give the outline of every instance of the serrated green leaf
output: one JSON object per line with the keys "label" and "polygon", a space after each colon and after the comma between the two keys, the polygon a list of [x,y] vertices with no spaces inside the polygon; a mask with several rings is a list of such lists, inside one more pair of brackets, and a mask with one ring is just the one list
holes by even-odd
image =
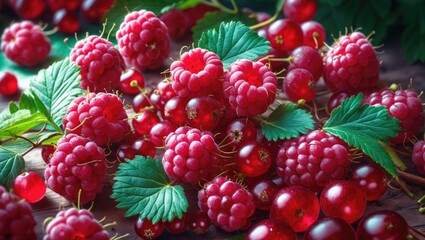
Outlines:
{"label": "serrated green leaf", "polygon": [[10,102],[8,106],[9,112],[13,114],[14,113],[18,111],[19,109],[19,105],[18,107],[17,103],[13,102]]}
{"label": "serrated green leaf", "polygon": [[118,202],[117,208],[127,209],[126,216],[140,215],[140,218],[147,218],[155,223],[159,221],[170,221],[176,217],[181,218],[183,213],[187,211],[188,205],[187,199],[181,186],[170,186],[170,181],[164,170],[160,161],[148,157],[136,156],[135,158],[120,164],[117,172],[114,178],[115,182],[113,186],[113,192],[111,196]]}
{"label": "serrated green leaf", "polygon": [[30,142],[21,138],[14,138],[16,139],[9,140],[2,143],[1,146],[2,147],[7,150],[7,151],[12,152],[15,154],[21,154],[31,149],[34,146]]}
{"label": "serrated green leaf", "polygon": [[43,113],[57,131],[62,132],[60,128],[62,124],[62,119],[65,115],[68,107],[70,104],[76,97],[84,94],[84,90],[80,88],[80,79],[79,68],[75,63],[70,62],[68,58],[64,59],[53,64],[46,69],[40,70],[36,78],[30,81],[30,90],[33,96],[35,104],[38,110]]}
{"label": "serrated green leaf", "polygon": [[34,101],[33,97],[29,91],[26,91],[22,93],[19,100],[19,109],[25,109],[30,110],[31,113],[33,113],[37,112],[37,108],[34,102]]}
{"label": "serrated green leaf", "polygon": [[256,19],[250,16],[250,14],[246,12],[240,12],[237,14],[232,14],[224,12],[218,11],[213,11],[211,12],[207,12],[202,19],[200,19],[192,29],[193,34],[192,35],[193,40],[195,43],[198,42],[202,35],[202,33],[206,32],[207,30],[214,29],[218,31],[221,23],[226,22],[232,22],[230,21],[241,22],[247,26],[252,25],[256,23]]}
{"label": "serrated green leaf", "polygon": [[4,186],[8,189],[12,187],[14,179],[25,169],[25,163],[24,158],[20,155],[14,152],[8,150],[1,146],[0,147],[0,185]]}
{"label": "serrated green leaf", "polygon": [[364,153],[368,155],[386,169],[391,175],[396,176],[395,167],[387,150],[383,148],[381,142],[386,143],[389,141],[389,137],[395,137],[400,129],[398,120],[390,116],[387,109],[383,106],[376,106],[362,105],[363,95],[361,93],[342,102],[341,105],[333,110],[330,117],[326,122],[323,128],[323,130],[339,137],[352,147],[361,149]]}
{"label": "serrated green leaf", "polygon": [[243,59],[254,60],[267,53],[270,49],[269,42],[264,38],[260,37],[257,33],[250,29],[240,22],[231,22],[227,23],[221,23],[218,31],[214,29],[211,29],[203,33],[198,43],[198,47],[206,49],[215,53],[219,56],[223,63],[224,68],[227,69],[229,65],[239,59]]}
{"label": "serrated green leaf", "polygon": [[42,114],[38,112],[32,114],[29,110],[23,109],[25,110],[19,110],[13,113],[7,112],[3,112],[0,115],[0,140],[2,140],[13,137],[18,136],[35,127],[39,125],[47,122],[46,117]]}
{"label": "serrated green leaf", "polygon": [[269,140],[276,141],[279,139],[289,139],[295,137],[297,137],[301,134],[305,134],[310,129],[314,129],[314,121],[311,115],[304,110],[298,109],[296,104],[288,103],[290,104],[281,104],[270,114],[268,118],[263,120],[261,123],[261,127],[263,135]]}

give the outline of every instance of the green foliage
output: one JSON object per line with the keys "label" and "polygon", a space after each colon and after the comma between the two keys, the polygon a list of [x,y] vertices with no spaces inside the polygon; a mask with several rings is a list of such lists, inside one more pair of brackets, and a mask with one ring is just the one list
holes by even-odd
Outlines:
{"label": "green foliage", "polygon": [[14,179],[20,174],[22,173],[25,168],[25,162],[23,157],[17,153],[4,148],[4,147],[0,145],[0,185],[4,186],[8,189],[12,187]]}
{"label": "green foliage", "polygon": [[288,139],[297,137],[301,134],[305,134],[310,129],[314,129],[314,121],[311,115],[304,110],[298,109],[296,104],[289,103],[280,105],[269,115],[267,119],[263,119],[261,123],[261,128],[264,136],[269,140],[276,141],[279,139]]}
{"label": "green foliage", "polygon": [[65,115],[68,107],[74,98],[83,94],[85,92],[80,87],[80,79],[79,68],[75,63],[71,62],[67,58],[53,64],[46,69],[40,70],[36,78],[30,81],[30,90],[34,98],[35,105],[40,112],[48,119],[50,124],[59,132],[61,132],[62,119]]}
{"label": "green foliage", "polygon": [[269,42],[265,39],[261,37],[255,32],[247,27],[242,22],[230,22],[228,23],[221,23],[218,30],[214,29],[211,29],[203,33],[197,45],[201,48],[207,49],[217,54],[222,61],[225,69],[227,69],[229,65],[239,59],[243,59],[254,60],[268,52],[270,48]]}
{"label": "green foliage", "polygon": [[398,120],[390,116],[389,115],[387,109],[383,106],[376,106],[362,105],[363,94],[358,94],[358,95],[350,98],[342,102],[340,106],[333,110],[330,117],[324,125],[323,130],[339,137],[346,142],[352,147],[361,149],[365,154],[369,156],[378,163],[389,173],[393,176],[397,175],[395,167],[392,161],[389,152],[383,147],[383,143],[387,143],[389,141],[389,137],[395,137],[400,129]]}
{"label": "green foliage", "polygon": [[113,186],[113,192],[111,196],[118,202],[117,208],[127,209],[126,216],[140,215],[140,218],[147,218],[155,223],[159,221],[171,221],[175,216],[181,218],[183,213],[187,211],[188,205],[187,199],[181,186],[174,186],[170,185],[170,181],[162,166],[161,161],[156,160],[149,157],[136,156],[135,158],[119,165],[119,167],[114,178],[115,182]]}
{"label": "green foliage", "polygon": [[46,123],[47,121],[46,117],[42,114],[40,112],[32,113],[28,110],[24,109],[23,110],[19,110],[11,114],[8,110],[4,110],[0,115],[0,140],[3,140],[17,136],[18,136],[35,127],[43,123]]}

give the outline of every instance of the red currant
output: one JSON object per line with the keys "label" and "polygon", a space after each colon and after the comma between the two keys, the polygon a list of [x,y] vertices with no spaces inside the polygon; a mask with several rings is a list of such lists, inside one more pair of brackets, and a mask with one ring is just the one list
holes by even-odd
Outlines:
{"label": "red currant", "polygon": [[323,46],[325,41],[326,41],[326,33],[324,28],[319,22],[313,21],[308,21],[301,24],[301,28],[303,33],[303,45],[313,47],[311,48],[319,49]]}
{"label": "red currant", "polygon": [[250,189],[251,194],[252,194],[255,206],[259,209],[264,210],[269,210],[271,206],[276,194],[279,190],[280,189],[275,183],[270,180],[262,180],[253,185]]}
{"label": "red currant", "polygon": [[318,219],[320,211],[320,207],[319,200],[315,193],[311,190],[305,187],[301,186],[290,186],[282,189],[276,194],[270,210],[270,218],[277,220],[282,221],[292,227],[295,232],[303,232],[309,227]]}
{"label": "red currant", "polygon": [[203,210],[199,210],[192,213],[189,216],[189,226],[188,224],[190,231],[191,231],[197,234],[202,234],[208,231],[209,228],[211,224],[211,221],[206,212],[202,211]]}
{"label": "red currant", "polygon": [[150,101],[150,98],[148,94],[146,93],[139,93],[133,98],[132,105],[133,110],[137,113],[142,111],[148,108],[152,108],[154,107]]}
{"label": "red currant", "polygon": [[296,240],[297,236],[295,232],[289,226],[282,222],[276,220],[270,219],[262,220],[250,228],[249,232],[247,233],[246,240],[258,240],[269,239],[290,240]]}
{"label": "red currant", "polygon": [[136,222],[134,224],[134,228],[136,233],[141,239],[146,240],[152,240],[157,238],[162,234],[164,230],[164,226],[163,222],[160,221],[154,224],[153,225],[152,221],[146,218],[144,219],[138,218]]}
{"label": "red currant", "polygon": [[314,79],[312,74],[308,71],[304,69],[298,68],[288,71],[288,73],[283,83],[283,89],[287,96],[291,101],[296,103],[301,100],[308,102],[312,101],[316,95],[316,87]]}
{"label": "red currant", "polygon": [[336,239],[353,240],[357,240],[355,231],[351,225],[343,220],[339,218],[331,217],[325,217],[320,219],[314,223],[308,228],[304,234],[303,240],[323,240]]}
{"label": "red currant", "polygon": [[164,141],[165,139],[169,134],[177,129],[177,126],[168,121],[162,121],[152,126],[152,127],[149,134],[149,138],[152,143],[157,147],[163,147],[164,145]]}
{"label": "red currant", "polygon": [[289,19],[296,22],[301,23],[307,21],[312,20],[315,15],[317,11],[317,4],[316,0],[285,0],[284,3],[283,8],[284,16]]}
{"label": "red currant", "polygon": [[281,51],[291,51],[302,44],[303,40],[303,34],[300,26],[296,23],[290,20],[286,19],[281,19],[273,22],[269,27],[267,33],[267,38],[270,42],[271,46]]}
{"label": "red currant", "polygon": [[119,162],[125,162],[125,159],[134,159],[134,158],[136,154],[135,150],[130,146],[125,144],[123,144],[119,146],[116,152],[116,158],[117,158]]}
{"label": "red currant", "polygon": [[145,157],[149,156],[153,158],[154,158],[156,153],[156,149],[152,142],[151,142],[147,139],[138,139],[133,142],[132,147],[135,151],[137,155],[140,155]]}
{"label": "red currant", "polygon": [[8,0],[9,4],[14,11],[21,17],[25,19],[35,19],[39,17],[43,14],[46,5],[44,0]]}
{"label": "red currant", "polygon": [[55,151],[56,147],[53,145],[43,145],[41,151],[42,158],[47,165],[49,163],[54,151]]}
{"label": "red currant", "polygon": [[255,141],[251,141],[244,144],[237,150],[235,158],[236,165],[238,170],[243,174],[248,177],[256,177],[261,175],[265,173],[269,170],[272,161],[268,148],[264,146],[260,143]]}
{"label": "red currant", "polygon": [[18,86],[18,81],[16,77],[13,73],[9,72],[0,72],[0,94],[7,96],[12,95],[18,92],[19,87]]}
{"label": "red currant", "polygon": [[78,8],[80,5],[82,1],[83,0],[46,0],[46,3],[49,8],[51,11],[55,12],[60,9],[63,8],[70,10],[74,10]]}
{"label": "red currant", "polygon": [[208,96],[202,97],[197,97],[190,99],[187,103],[185,108],[186,114],[186,121],[189,126],[203,130],[209,131],[216,127],[220,121],[221,113],[221,105],[219,101],[213,98]]}
{"label": "red currant", "polygon": [[253,122],[246,118],[237,118],[229,123],[225,131],[224,142],[225,149],[233,150],[234,149],[249,141],[254,141],[257,137],[257,129]]}
{"label": "red currant", "polygon": [[150,130],[151,130],[154,125],[160,122],[160,118],[158,116],[154,111],[150,110],[145,110],[140,113],[139,113],[133,118],[131,122],[134,129],[139,135],[149,135]]}
{"label": "red currant", "polygon": [[143,89],[145,86],[145,81],[144,77],[142,73],[136,70],[131,68],[132,69],[128,69],[121,74],[119,86],[120,91],[126,94],[134,95],[140,93],[140,92],[139,88]]}
{"label": "red currant", "polygon": [[186,213],[184,213],[182,217],[182,218],[175,217],[171,222],[164,222],[165,229],[169,232],[173,234],[179,234],[185,231],[188,226],[188,214]]}
{"label": "red currant", "polygon": [[360,240],[378,239],[393,240],[408,239],[409,227],[405,219],[399,214],[393,211],[389,210],[378,210],[367,215],[361,220],[357,228],[357,239]]}
{"label": "red currant", "polygon": [[25,172],[21,174],[16,177],[13,183],[13,190],[16,195],[30,203],[34,203],[39,201],[45,196],[46,190],[46,186],[44,181],[42,177],[38,173],[30,171],[31,172]]}
{"label": "red currant", "polygon": [[164,119],[169,121],[178,126],[182,126],[186,124],[186,111],[185,109],[189,99],[178,96],[176,96],[168,100],[164,106]]}
{"label": "red currant", "polygon": [[114,0],[83,0],[80,7],[82,14],[87,20],[96,23],[98,23],[106,12],[111,8],[114,2]]}
{"label": "red currant", "polygon": [[366,208],[366,197],[364,192],[362,188],[356,183],[351,181],[345,180],[337,180],[327,185],[323,190],[320,197],[320,203],[323,211],[326,216],[338,217],[348,222],[348,223],[352,223],[361,217],[364,212]]}
{"label": "red currant", "polygon": [[300,46],[293,50],[291,54],[290,63],[288,67],[288,71],[291,71],[293,69],[300,68],[308,70],[312,75],[315,82],[319,80],[323,73],[323,61],[322,57],[319,52],[315,49],[311,47],[307,46]]}
{"label": "red currant", "polygon": [[52,24],[57,27],[58,31],[59,31],[66,34],[73,34],[77,32],[80,28],[80,23],[77,15],[70,10],[63,8],[58,10],[53,14]]}
{"label": "red currant", "polygon": [[378,199],[386,193],[387,189],[387,181],[385,172],[382,168],[375,164],[366,164],[359,166],[354,169],[351,174],[350,180],[360,185],[363,189],[366,195],[366,201],[373,201]]}

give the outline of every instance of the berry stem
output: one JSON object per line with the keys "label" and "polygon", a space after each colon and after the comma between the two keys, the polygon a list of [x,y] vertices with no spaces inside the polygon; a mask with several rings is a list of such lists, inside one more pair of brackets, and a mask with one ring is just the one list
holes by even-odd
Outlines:
{"label": "berry stem", "polygon": [[251,30],[256,30],[263,27],[268,25],[272,23],[278,18],[280,14],[282,9],[276,9],[276,11],[274,15],[269,19],[265,21],[261,22],[251,26],[250,27]]}
{"label": "berry stem", "polygon": [[231,0],[231,2],[233,9],[228,8],[221,3],[217,0],[212,0],[211,2],[207,1],[201,1],[201,3],[202,3],[209,6],[216,8],[224,12],[231,14],[237,14],[239,11],[238,7],[235,1],[236,0]]}
{"label": "berry stem", "polygon": [[408,182],[412,183],[421,187],[425,187],[425,178],[409,173],[398,169],[397,172],[400,178],[401,178]]}
{"label": "berry stem", "polygon": [[414,238],[412,239],[424,239],[425,237],[425,233],[418,229],[414,227],[410,226],[409,227],[409,231],[410,235]]}
{"label": "berry stem", "polygon": [[413,198],[414,196],[414,195],[409,189],[406,183],[403,179],[397,178],[396,179],[396,180],[401,189],[405,192],[408,197]]}

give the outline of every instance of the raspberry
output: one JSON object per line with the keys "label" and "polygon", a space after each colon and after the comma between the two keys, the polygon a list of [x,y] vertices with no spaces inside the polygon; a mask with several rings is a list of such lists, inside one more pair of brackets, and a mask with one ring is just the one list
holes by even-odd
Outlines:
{"label": "raspberry", "polygon": [[327,86],[332,92],[349,91],[373,87],[377,85],[379,78],[379,62],[372,45],[362,33],[358,32],[354,32],[348,35],[341,36],[337,42],[332,47],[324,58],[324,80]]}
{"label": "raspberry", "polygon": [[212,223],[217,226],[228,232],[247,228],[250,224],[250,217],[254,214],[255,207],[251,193],[242,187],[241,185],[222,176],[218,176],[204,186],[205,187],[198,192],[198,207],[209,214],[208,215]]}
{"label": "raspberry", "polygon": [[167,175],[176,179],[193,184],[197,184],[202,180],[209,177],[215,168],[213,166],[216,159],[215,152],[219,149],[214,140],[213,135],[207,131],[202,131],[198,129],[185,126],[177,129],[168,135],[165,141],[165,152],[162,159],[162,164]]}
{"label": "raspberry", "polygon": [[[97,193],[101,192],[103,187],[103,182],[106,177],[106,160],[104,150],[98,146],[93,141],[74,134],[68,134],[57,141],[57,147],[44,173],[45,180],[48,187],[71,202],[78,202],[78,200],[83,204],[93,200]],[[81,189],[81,195],[79,199],[79,193]]]}
{"label": "raspberry", "polygon": [[389,115],[399,120],[402,131],[399,132],[395,138],[391,138],[390,141],[395,144],[400,144],[404,143],[416,135],[420,133],[421,128],[424,123],[424,116],[422,112],[422,104],[416,92],[409,90],[397,90],[395,91],[385,88],[378,91],[372,93],[364,99],[364,102],[373,106],[384,106],[389,110]]}
{"label": "raspberry", "polygon": [[418,173],[424,176],[425,176],[425,140],[420,140],[422,141],[419,141],[414,144],[412,156],[412,161],[414,164]]}
{"label": "raspberry", "polygon": [[1,39],[1,49],[7,58],[19,65],[30,67],[36,66],[48,58],[51,48],[50,40],[45,36],[41,28],[30,21],[24,21],[18,22],[12,24],[4,30]]}
{"label": "raspberry", "polygon": [[172,86],[175,92],[182,97],[190,97],[214,95],[217,92],[222,90],[223,71],[223,64],[218,56],[214,53],[204,49],[196,48],[182,54],[180,60],[173,62],[170,67],[171,72]]}
{"label": "raspberry", "polygon": [[167,27],[153,12],[144,10],[128,13],[116,34],[117,41],[118,39],[119,50],[123,57],[127,65],[134,67],[139,70],[152,69],[156,69],[162,66],[162,65],[168,57],[170,52],[170,39]]}
{"label": "raspberry", "polygon": [[260,62],[255,62],[245,59],[241,59],[231,64],[228,71],[225,75],[223,85],[225,98],[227,97],[232,108],[236,110],[237,115],[242,116],[250,116],[264,113],[270,105],[274,102],[277,91],[277,81],[276,76],[267,66]]}
{"label": "raspberry", "polygon": [[125,67],[124,61],[119,52],[110,41],[98,36],[93,35],[78,41],[75,45],[70,54],[70,60],[74,62],[81,67],[80,71],[81,77],[81,88],[94,92],[104,91],[109,92],[118,88],[121,74]]}
{"label": "raspberry", "polygon": [[277,164],[277,174],[282,177],[287,185],[301,185],[316,191],[323,189],[325,185],[334,180],[343,179],[347,176],[348,167],[351,163],[352,155],[349,147],[344,141],[337,137],[324,132],[320,130],[315,130],[303,135],[297,139],[293,139],[284,141],[278,153]]}
{"label": "raspberry", "polygon": [[14,194],[8,192],[4,187],[0,185],[0,239],[10,239],[21,240],[19,239],[33,240],[37,239],[36,232],[35,234],[34,227],[36,226],[36,222],[32,214],[31,210],[31,206],[27,202],[22,200]]}
{"label": "raspberry", "polygon": [[103,227],[99,221],[95,218],[91,212],[85,209],[70,208],[70,209],[65,210],[58,212],[54,219],[49,222],[46,228],[46,232],[43,240],[64,239],[84,239],[109,240],[110,238],[108,233]]}
{"label": "raspberry", "polygon": [[99,92],[101,93],[89,93],[88,95],[75,98],[69,107],[63,122],[66,133],[74,133],[92,140],[98,145],[103,147],[111,143],[117,143],[124,139],[124,137],[130,133],[130,126],[127,120],[128,117],[121,100],[115,94]]}

